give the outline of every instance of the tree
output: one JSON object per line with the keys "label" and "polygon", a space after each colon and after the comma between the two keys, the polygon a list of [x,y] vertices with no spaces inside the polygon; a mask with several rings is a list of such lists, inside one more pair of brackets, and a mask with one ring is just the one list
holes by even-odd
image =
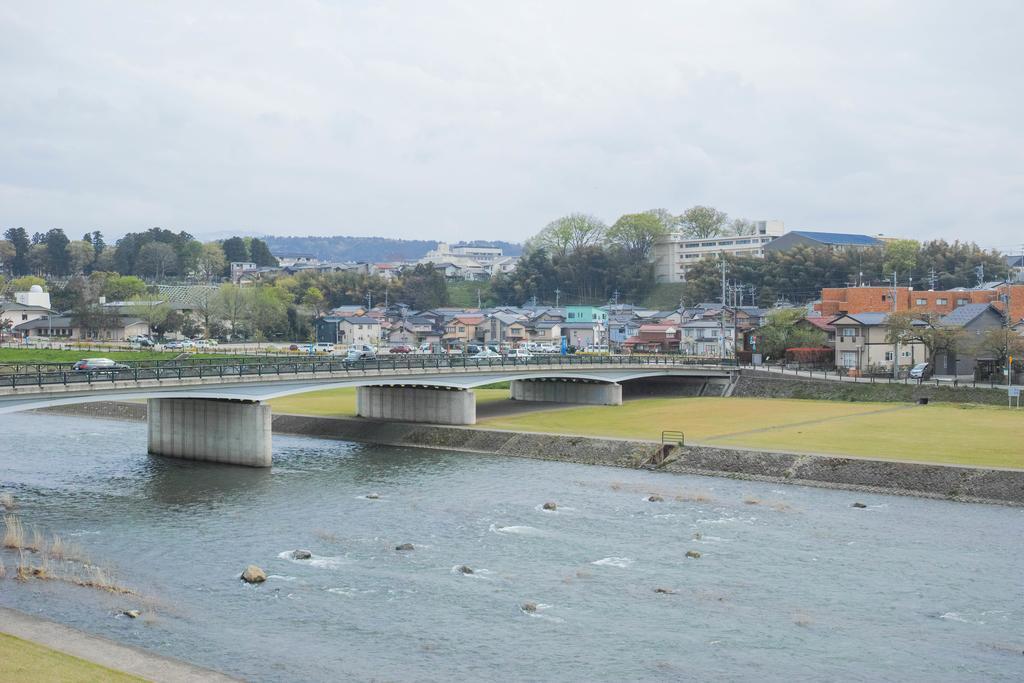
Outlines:
{"label": "tree", "polygon": [[277,267],[279,264],[278,260],[273,256],[266,242],[257,238],[253,238],[249,245],[251,261],[258,266],[264,266]]}
{"label": "tree", "polygon": [[757,332],[758,341],[757,345],[758,351],[768,357],[775,358],[782,358],[787,348],[818,348],[823,347],[827,339],[826,333],[821,330],[805,325],[796,325],[806,317],[803,309],[793,308],[772,310],[767,316],[765,324],[760,327]]}
{"label": "tree", "polygon": [[244,325],[248,320],[249,310],[249,300],[242,288],[237,285],[225,283],[218,289],[211,302],[216,315],[228,323],[232,336],[238,336],[242,334]]}
{"label": "tree", "polygon": [[94,246],[91,241],[82,240],[71,242],[68,246],[69,261],[71,273],[76,274],[84,273],[90,270],[95,258]]}
{"label": "tree", "polygon": [[25,275],[25,276],[14,278],[9,284],[10,290],[17,292],[28,292],[33,285],[37,285],[46,290],[46,281],[41,277],[30,275]]}
{"label": "tree", "polygon": [[59,228],[49,230],[40,242],[46,246],[46,271],[51,274],[58,275],[67,275],[71,269],[71,261],[68,247],[70,241],[63,231]]}
{"label": "tree", "polygon": [[165,302],[142,295],[132,300],[132,304],[128,308],[128,313],[133,316],[140,318],[146,322],[148,326],[148,333],[151,334],[155,331],[162,333],[166,330],[161,327],[172,312],[171,306]]}
{"label": "tree", "polygon": [[713,237],[723,234],[728,218],[726,213],[710,207],[697,205],[683,212],[679,217],[679,223],[688,236],[694,238],[704,238]]}
{"label": "tree", "polygon": [[629,253],[631,257],[645,261],[649,259],[655,242],[668,235],[668,230],[658,216],[650,212],[634,214],[626,214],[619,218],[607,231],[607,239],[613,244],[619,246]]}
{"label": "tree", "polygon": [[551,254],[563,256],[587,246],[599,243],[603,239],[607,226],[596,217],[581,213],[574,213],[551,222],[538,234],[535,240],[537,246],[545,248]]}
{"label": "tree", "polygon": [[288,328],[286,293],[279,288],[264,286],[256,286],[245,290],[247,301],[249,316],[254,332],[259,334],[265,339],[281,336]]}
{"label": "tree", "polygon": [[12,273],[16,254],[17,256],[16,250],[12,242],[8,240],[0,240],[0,262],[5,272]]}
{"label": "tree", "polygon": [[224,250],[220,244],[215,242],[211,242],[202,245],[202,250],[198,259],[198,270],[200,274],[205,280],[209,281],[213,280],[222,274],[227,266]]}
{"label": "tree", "polygon": [[300,303],[314,310],[314,318],[321,317],[325,297],[321,290],[312,286],[306,289],[302,296]]}
{"label": "tree", "polygon": [[6,230],[4,234],[5,239],[11,243],[15,250],[15,255],[11,263],[11,271],[13,275],[20,276],[29,274],[30,268],[28,259],[31,246],[31,242],[25,229],[20,227]]}
{"label": "tree", "polygon": [[920,243],[913,240],[894,240],[886,242],[884,249],[883,273],[890,274],[895,272],[900,276],[909,276],[914,272],[921,247]]}
{"label": "tree", "polygon": [[159,242],[151,242],[143,246],[139,251],[136,262],[137,271],[142,275],[151,277],[161,282],[167,273],[176,271],[178,264],[178,257],[173,247],[165,243]]}
{"label": "tree", "polygon": [[729,232],[734,235],[739,236],[756,235],[756,227],[753,221],[742,218],[735,218],[729,225]]}
{"label": "tree", "polygon": [[240,237],[235,236],[225,240],[222,244],[223,252],[228,263],[237,262],[250,262],[250,256],[245,241]]}
{"label": "tree", "polygon": [[127,301],[143,297],[147,289],[146,283],[138,277],[128,275],[122,276],[115,273],[107,273],[98,271],[91,274],[90,279],[95,278],[99,283],[99,293],[109,301]]}
{"label": "tree", "polygon": [[399,288],[399,295],[415,309],[421,310],[443,306],[448,304],[448,291],[444,275],[435,270],[432,263],[418,264],[412,269],[407,269],[402,272]]}
{"label": "tree", "polygon": [[1001,327],[986,330],[975,340],[974,347],[977,355],[991,356],[1000,364],[1005,366],[1009,358],[1024,360],[1024,338],[1005,325]]}
{"label": "tree", "polygon": [[939,353],[955,351],[963,342],[966,332],[960,327],[941,325],[939,315],[919,312],[908,311],[891,314],[887,320],[887,331],[886,342],[892,344],[906,344],[919,343],[924,346],[928,355],[927,361],[934,367],[935,360]]}

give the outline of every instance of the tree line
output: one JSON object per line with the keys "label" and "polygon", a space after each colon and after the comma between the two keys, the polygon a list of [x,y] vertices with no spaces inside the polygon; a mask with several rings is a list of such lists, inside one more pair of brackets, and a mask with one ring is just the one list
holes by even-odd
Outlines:
{"label": "tree line", "polygon": [[185,231],[176,232],[157,227],[141,232],[129,233],[109,246],[100,231],[87,232],[80,240],[72,240],[59,228],[31,235],[22,227],[6,229],[0,242],[0,260],[5,272],[16,277],[28,275],[59,278],[96,272],[113,272],[159,281],[170,278],[209,282],[227,276],[230,262],[252,262],[259,266],[277,266],[278,262],[262,239],[235,236],[224,240],[202,243]]}

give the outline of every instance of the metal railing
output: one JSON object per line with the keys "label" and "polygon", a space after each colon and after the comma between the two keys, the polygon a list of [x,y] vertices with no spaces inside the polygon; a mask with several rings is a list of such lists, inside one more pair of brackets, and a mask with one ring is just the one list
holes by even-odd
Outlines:
{"label": "metal railing", "polygon": [[805,378],[837,382],[867,384],[894,384],[912,386],[926,386],[979,389],[999,389],[1005,391],[1008,387],[1004,379],[991,377],[987,380],[978,380],[973,378],[969,380],[959,378],[945,379],[933,377],[928,379],[913,379],[905,372],[901,372],[900,378],[894,378],[888,375],[863,375],[851,376],[848,371],[800,365],[799,363],[788,363],[784,366],[778,365],[755,365],[744,363],[737,366],[743,369],[752,370],[798,378]]}
{"label": "metal railing", "polygon": [[40,365],[35,372],[15,373],[0,377],[0,390],[31,386],[112,384],[118,382],[136,382],[148,380],[172,380],[216,378],[229,379],[252,376],[277,380],[307,375],[343,373],[347,375],[369,371],[384,372],[441,371],[450,369],[497,370],[543,368],[571,368],[620,366],[637,367],[711,367],[723,369],[736,368],[736,362],[731,359],[715,359],[672,356],[553,355],[528,358],[508,358],[482,359],[438,355],[431,356],[379,357],[373,360],[348,361],[340,358],[316,357],[289,359],[256,359],[227,362],[220,359],[188,359],[184,361],[154,361],[128,367],[77,372],[66,368],[46,370]]}

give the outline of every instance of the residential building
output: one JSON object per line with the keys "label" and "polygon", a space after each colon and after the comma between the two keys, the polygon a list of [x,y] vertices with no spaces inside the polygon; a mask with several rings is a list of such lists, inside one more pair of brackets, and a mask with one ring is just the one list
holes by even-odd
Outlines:
{"label": "residential building", "polygon": [[613,346],[617,347],[623,345],[632,338],[638,336],[642,324],[641,319],[630,316],[621,316],[613,315],[609,321],[608,328],[609,343]]}
{"label": "residential building", "polygon": [[597,322],[574,322],[568,321],[560,325],[562,336],[566,338],[567,344],[579,348],[583,348],[591,345],[605,343],[606,341],[604,324]]}
{"label": "residential building", "polygon": [[98,328],[85,327],[68,315],[58,315],[38,318],[14,326],[14,332],[26,338],[61,338],[71,340],[87,340],[124,341],[132,336],[147,335],[149,331],[148,323],[142,319],[126,316],[108,316],[103,326]]}
{"label": "residential building", "polygon": [[565,320],[570,323],[591,322],[606,324],[608,320],[608,312],[602,308],[590,306],[565,306],[566,315]]}
{"label": "residential building", "polygon": [[509,313],[496,313],[489,315],[484,325],[484,339],[487,344],[507,342],[514,345],[527,340],[526,323],[525,316]]}
{"label": "residential building", "polygon": [[939,320],[938,324],[947,327],[958,327],[965,331],[954,350],[941,352],[936,355],[934,373],[945,375],[973,375],[980,364],[993,365],[1002,360],[979,348],[978,343],[982,335],[987,331],[1004,327],[1005,319],[1002,312],[992,304],[984,303],[963,305]]}
{"label": "residential building", "polygon": [[669,324],[657,324],[649,323],[640,325],[636,335],[630,337],[622,344],[625,350],[637,353],[673,353],[680,351],[681,337],[681,331],[678,326]]}
{"label": "residential building", "polygon": [[328,315],[336,317],[360,317],[367,314],[367,310],[364,306],[358,305],[340,305],[329,310]]}
{"label": "residential building", "polygon": [[238,284],[245,276],[254,276],[259,268],[254,262],[231,262],[229,268],[230,278],[232,282]]}
{"label": "residential building", "polygon": [[562,331],[562,325],[560,321],[544,320],[538,320],[527,323],[526,330],[529,341],[538,343],[559,345],[561,343]]}
{"label": "residential building", "polygon": [[485,318],[481,315],[461,315],[450,318],[445,324],[442,342],[447,346],[463,346],[483,339],[483,330],[477,330],[484,324]]}
{"label": "residential building", "polygon": [[727,319],[724,324],[719,320],[701,317],[679,323],[680,337],[680,351],[689,355],[712,357],[732,357],[735,353],[736,329],[731,319]]}
{"label": "residential building", "polygon": [[687,273],[690,267],[701,259],[723,254],[748,257],[763,258],[766,245],[785,233],[784,222],[779,220],[763,220],[754,222],[754,235],[721,236],[702,238],[691,238],[680,232],[674,232],[654,245],[652,256],[655,266],[655,277],[657,282],[685,282]]}
{"label": "residential building", "polygon": [[903,344],[899,345],[899,357],[896,359],[896,345],[887,341],[889,313],[876,312],[841,314],[829,321],[836,331],[835,344],[837,367],[858,371],[862,374],[881,373],[892,374],[894,361],[901,368],[908,369],[917,363],[927,359],[927,351],[921,343]]}
{"label": "residential building", "polygon": [[877,237],[859,234],[837,233],[810,231],[792,231],[772,241],[765,246],[765,253],[788,251],[800,246],[804,246],[812,248],[823,248],[833,251],[842,251],[850,249],[858,249],[883,246],[884,240]]}
{"label": "residential building", "polygon": [[814,306],[823,317],[833,317],[845,312],[899,312],[911,310],[926,313],[945,315],[966,304],[979,303],[991,303],[1003,311],[1008,304],[1012,320],[1024,319],[1024,284],[1010,284],[998,283],[990,287],[975,289],[959,289],[940,291],[929,291],[914,290],[908,287],[893,288],[881,286],[833,288],[822,288],[821,301]]}
{"label": "residential building", "polygon": [[351,316],[347,317],[327,316],[316,321],[316,336],[317,342],[350,345],[357,344],[378,345],[381,340],[381,325],[378,319],[367,316]]}
{"label": "residential building", "polygon": [[5,327],[12,327],[19,324],[45,317],[52,314],[52,311],[47,307],[36,305],[26,304],[15,302],[4,302],[0,304],[0,323]]}
{"label": "residential building", "polygon": [[299,253],[279,253],[274,255],[278,262],[280,267],[285,268],[297,266],[315,266],[321,263],[320,259],[313,254]]}

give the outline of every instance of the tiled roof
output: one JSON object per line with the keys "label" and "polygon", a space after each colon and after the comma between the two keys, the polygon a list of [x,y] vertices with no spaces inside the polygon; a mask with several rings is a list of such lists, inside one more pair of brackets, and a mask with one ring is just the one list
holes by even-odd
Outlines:
{"label": "tiled roof", "polygon": [[953,326],[958,327],[966,325],[973,321],[992,306],[988,303],[972,303],[960,306],[950,313],[940,319],[940,324],[944,326]]}

